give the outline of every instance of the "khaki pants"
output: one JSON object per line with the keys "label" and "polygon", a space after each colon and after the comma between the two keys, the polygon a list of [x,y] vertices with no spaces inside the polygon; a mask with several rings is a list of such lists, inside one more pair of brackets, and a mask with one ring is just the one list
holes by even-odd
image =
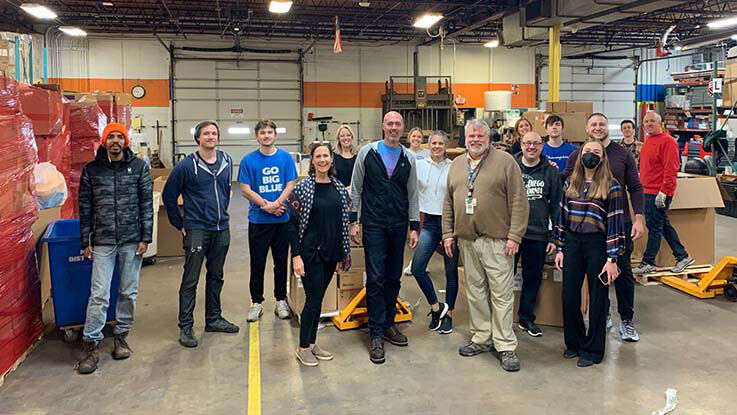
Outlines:
{"label": "khaki pants", "polygon": [[469,319],[473,342],[484,346],[492,343],[498,352],[517,350],[517,341],[513,328],[513,310],[514,306],[513,275],[514,256],[504,255],[506,240],[486,237],[480,237],[475,240],[459,240],[464,266],[465,287],[469,304]]}

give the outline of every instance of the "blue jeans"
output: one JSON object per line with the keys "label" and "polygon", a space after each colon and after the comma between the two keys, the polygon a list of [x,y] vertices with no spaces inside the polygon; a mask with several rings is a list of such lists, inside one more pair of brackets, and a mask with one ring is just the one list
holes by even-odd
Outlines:
{"label": "blue jeans", "polygon": [[[412,261],[412,272],[425,296],[430,305],[434,304],[438,302],[434,289],[432,281],[426,270],[426,268],[438,244],[442,239],[442,232],[441,225],[442,215],[435,215],[425,214],[424,217],[423,227],[420,233],[419,240]],[[445,301],[448,305],[450,310],[454,309],[456,299],[458,290],[458,258],[459,254],[457,244],[455,244],[453,257],[449,258],[443,253],[446,278],[446,292]]]}
{"label": "blue jeans", "polygon": [[400,282],[403,264],[403,254],[407,236],[407,226],[385,228],[363,225],[362,230],[362,239],[364,247],[366,272],[367,276],[366,285],[366,291],[368,318],[368,325],[371,337],[382,337],[384,331],[394,325],[394,321],[396,313],[396,302],[400,288]]}
{"label": "blue jeans", "polygon": [[116,309],[116,324],[113,331],[115,335],[125,333],[131,330],[134,316],[140,270],[143,256],[135,254],[138,243],[117,245],[102,245],[93,247],[93,262],[91,280],[91,289],[87,307],[86,318],[83,333],[83,341],[88,342],[94,342],[98,343],[104,339],[102,331],[105,326],[110,294],[111,283],[115,267],[117,261],[120,277],[119,291]]}
{"label": "blue jeans", "polygon": [[642,262],[651,265],[655,265],[655,259],[660,248],[661,238],[664,238],[670,247],[677,262],[689,256],[680,241],[677,232],[670,223],[667,214],[672,198],[673,197],[667,196],[664,209],[660,209],[655,206],[655,195],[644,194],[644,204],[646,224],[648,231],[648,239]]}

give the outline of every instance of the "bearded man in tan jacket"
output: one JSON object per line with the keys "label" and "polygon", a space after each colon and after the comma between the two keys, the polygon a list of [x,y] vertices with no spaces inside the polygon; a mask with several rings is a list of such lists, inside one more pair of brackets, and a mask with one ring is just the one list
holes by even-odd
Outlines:
{"label": "bearded man in tan jacket", "polygon": [[450,166],[443,213],[443,237],[446,254],[452,256],[454,243],[458,242],[464,265],[465,284],[469,306],[469,318],[472,337],[469,343],[459,349],[460,356],[474,356],[487,351],[498,351],[502,368],[507,371],[519,371],[520,363],[516,355],[517,340],[513,328],[513,309],[514,305],[513,282],[514,259],[527,228],[529,208],[526,190],[519,167],[513,157],[507,153],[493,149],[489,144],[490,127],[483,120],[469,120],[465,127],[467,154],[456,158]]}

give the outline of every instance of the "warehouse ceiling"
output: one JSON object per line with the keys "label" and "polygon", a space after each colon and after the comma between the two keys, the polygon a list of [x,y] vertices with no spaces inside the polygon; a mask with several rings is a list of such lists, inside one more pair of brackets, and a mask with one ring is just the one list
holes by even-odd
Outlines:
{"label": "warehouse ceiling", "polygon": [[[722,17],[737,15],[737,2],[732,0],[705,0],[687,1],[665,0],[532,0],[361,1],[351,0],[312,0],[296,1],[286,15],[269,13],[269,0],[246,1],[228,0],[114,0],[108,1],[70,0],[32,0],[46,5],[59,15],[54,25],[79,26],[91,34],[147,34],[187,36],[197,34],[215,34],[225,37],[264,38],[332,39],[334,35],[334,17],[339,16],[342,41],[416,41],[427,45],[441,39],[428,36],[438,34],[438,25],[428,31],[413,27],[414,19],[427,12],[443,14],[443,37],[462,43],[482,43],[503,32],[502,23],[510,16],[526,8],[528,22],[530,13],[557,7],[551,19],[540,18],[534,26],[541,37],[545,27],[557,19],[563,22],[562,43],[570,45],[593,45],[607,47],[636,46],[652,46],[670,29],[670,39],[679,41],[707,34],[706,23]],[[0,30],[43,33],[48,26],[19,10],[21,0],[5,0],[0,6]],[[530,37],[514,45],[543,44],[544,39]],[[573,12],[561,13],[567,8]]]}

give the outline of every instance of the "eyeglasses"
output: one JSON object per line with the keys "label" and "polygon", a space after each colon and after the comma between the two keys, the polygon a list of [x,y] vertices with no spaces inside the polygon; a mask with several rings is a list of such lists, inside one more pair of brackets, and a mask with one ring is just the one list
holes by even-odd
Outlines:
{"label": "eyeglasses", "polygon": [[525,147],[536,147],[541,146],[544,144],[541,142],[522,142],[521,145]]}

